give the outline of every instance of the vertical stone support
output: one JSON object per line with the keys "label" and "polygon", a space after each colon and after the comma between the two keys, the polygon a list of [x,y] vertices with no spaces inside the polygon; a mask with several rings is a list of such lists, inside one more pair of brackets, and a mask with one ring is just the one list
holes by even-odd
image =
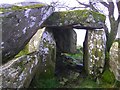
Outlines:
{"label": "vertical stone support", "polygon": [[119,38],[117,43],[117,41],[113,43],[111,48],[110,51],[110,63],[109,61],[110,66],[110,70],[114,73],[115,77],[119,82],[120,80],[120,40]]}
{"label": "vertical stone support", "polygon": [[104,62],[105,58],[105,34],[103,30],[87,30],[85,39],[84,44],[84,57],[83,55],[84,59],[84,63],[85,69],[88,75],[91,75],[95,77],[96,78],[98,77],[100,73],[102,73],[105,61]]}
{"label": "vertical stone support", "polygon": [[[2,18],[0,18],[0,65],[2,65],[2,47],[3,49],[2,45],[3,47],[2,36]],[[2,86],[2,77],[0,77],[0,89]],[[2,73],[1,67],[0,69],[0,73]]]}
{"label": "vertical stone support", "polygon": [[57,52],[62,53],[75,53],[76,51],[77,38],[77,34],[76,33],[73,29],[74,28],[69,28],[63,27],[65,28],[57,28],[59,27],[55,28],[54,27],[53,32],[55,39],[57,47]]}
{"label": "vertical stone support", "polygon": [[44,31],[42,36],[41,39],[39,47],[40,56],[42,60],[37,74],[36,77],[37,78],[41,78],[39,77],[45,78],[49,78],[53,77],[55,73],[55,69],[56,55],[56,45],[54,37],[52,32],[50,28],[46,28],[45,31]]}

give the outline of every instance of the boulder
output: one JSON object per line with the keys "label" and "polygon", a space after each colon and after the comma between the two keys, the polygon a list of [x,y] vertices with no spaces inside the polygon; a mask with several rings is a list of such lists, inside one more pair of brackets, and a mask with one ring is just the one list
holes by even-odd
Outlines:
{"label": "boulder", "polygon": [[76,51],[77,37],[77,35],[75,31],[71,28],[66,28],[68,27],[64,28],[58,28],[60,27],[56,28],[51,28],[51,30],[53,30],[54,37],[56,42],[57,50],[57,52],[62,53],[75,53]]}
{"label": "boulder", "polygon": [[0,11],[3,13],[0,16],[2,27],[2,43],[1,41],[2,59],[3,63],[8,61],[10,57],[11,58],[14,57],[18,52],[24,48],[24,47],[41,26],[44,21],[53,13],[54,9],[52,6],[46,5],[39,3],[31,2],[25,2],[27,3],[22,3],[10,5],[9,4],[0,6]]}
{"label": "boulder", "polygon": [[105,21],[105,16],[99,13],[88,10],[76,10],[72,11],[67,11],[55,12],[48,18],[47,19],[44,23],[43,26],[50,27],[59,27],[57,26],[62,27],[67,27],[65,26],[69,27],[68,26],[79,29],[90,29],[88,30],[93,29],[98,29],[103,28],[103,24]]}
{"label": "boulder", "polygon": [[35,52],[28,55],[25,55],[18,58],[12,60],[1,66],[0,67],[0,71],[3,71],[1,72],[2,74],[1,73],[0,78],[2,78],[2,84],[1,88],[28,88],[30,83],[31,83],[31,81],[33,77],[38,69],[39,63],[41,63],[40,56],[39,57],[39,52]]}
{"label": "boulder", "polygon": [[24,56],[19,57],[8,62],[3,65],[0,66],[0,71],[2,71],[0,75],[0,80],[1,78],[3,82],[2,83],[1,88],[28,88],[31,83],[31,81],[35,81],[42,77],[43,78],[50,78],[54,76],[55,72],[56,53],[56,45],[52,32],[50,32],[47,28],[43,33],[43,35],[42,35],[39,47],[39,51],[36,51],[27,55],[22,55]]}
{"label": "boulder", "polygon": [[84,51],[83,57],[84,61],[83,59],[85,69],[87,74],[93,76],[95,78],[99,77],[99,75],[103,72],[105,61],[105,46],[106,48],[105,43],[105,34],[104,30],[88,30],[86,33],[84,44],[83,47],[84,45],[83,49],[84,47],[83,53]]}
{"label": "boulder", "polygon": [[109,54],[110,60],[109,64],[110,66],[110,70],[114,73],[116,80],[120,81],[120,38],[114,42],[111,47],[110,52],[110,56]]}

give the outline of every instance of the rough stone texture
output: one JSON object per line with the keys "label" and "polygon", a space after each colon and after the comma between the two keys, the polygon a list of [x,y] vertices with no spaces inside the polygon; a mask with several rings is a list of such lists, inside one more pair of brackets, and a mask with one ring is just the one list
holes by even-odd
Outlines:
{"label": "rough stone texture", "polygon": [[101,24],[105,22],[105,16],[101,14],[88,10],[76,10],[74,11],[67,11],[59,12],[55,12],[47,19],[43,25],[44,26],[51,27],[55,27],[60,26],[64,27],[68,26],[79,29],[90,29],[88,30],[92,29],[96,29],[103,28],[103,24]]}
{"label": "rough stone texture", "polygon": [[75,31],[71,28],[52,28],[56,43],[57,47],[57,52],[61,53],[59,52],[64,53],[75,53],[76,51],[77,37],[77,35]]}
{"label": "rough stone texture", "polygon": [[56,58],[56,69],[55,67],[56,72],[55,70],[57,76],[61,76],[61,75],[69,73],[69,71],[73,70],[74,71],[81,73],[83,69],[83,64],[81,64],[78,60],[71,58],[73,57],[67,56],[63,53],[61,54],[62,53],[57,53]]}
{"label": "rough stone texture", "polygon": [[43,77],[48,78],[53,77],[55,73],[55,69],[56,55],[56,44],[53,34],[49,29],[50,28],[46,28],[44,32],[43,33],[39,47],[40,55],[40,56],[42,60],[40,66],[35,78],[39,78],[41,75],[42,79]]}
{"label": "rough stone texture", "polygon": [[[14,5],[2,5],[7,8],[0,8],[0,10],[4,11],[0,16],[0,20],[1,20],[0,24],[2,24],[2,35],[3,35],[2,39],[0,53],[2,50],[2,56],[3,62],[7,62],[7,63],[1,66],[0,69],[3,72],[0,75],[3,79],[2,87],[5,88],[27,88],[33,78],[33,76],[36,81],[39,77],[44,78],[48,78],[53,77],[55,73],[56,52],[57,50],[57,54],[66,53],[75,53],[76,51],[76,46],[77,36],[73,28],[81,28],[88,29],[88,27],[91,31],[87,31],[86,39],[85,44],[85,52],[84,56],[87,56],[84,61],[86,62],[85,65],[86,69],[88,69],[88,74],[96,75],[95,76],[96,78],[101,71],[102,73],[102,71],[104,64],[104,48],[105,48],[103,36],[103,31],[93,31],[91,29],[99,28],[103,28],[102,24],[105,20],[104,16],[98,13],[90,11],[84,10],[80,11],[80,10],[75,11],[61,12],[57,12],[53,13],[54,9],[54,8],[47,5],[42,5],[40,8],[39,4],[37,7],[27,8],[29,5],[33,5],[33,3],[19,3],[21,4],[16,4],[19,6]],[[32,45],[29,49],[32,53],[28,55],[24,55],[16,59],[9,61],[9,58],[11,58],[15,56],[19,51],[23,49],[26,44],[28,43],[31,38],[32,38],[29,45]],[[44,31],[42,36],[40,35],[41,31],[39,33],[38,29],[44,26],[48,27]],[[35,6],[38,3],[34,3]],[[24,7],[20,6],[22,4]],[[44,20],[46,22],[43,24]],[[33,35],[36,33],[35,37]],[[18,8],[18,10],[15,9]]]}
{"label": "rough stone texture", "polygon": [[34,52],[28,55],[24,55],[16,59],[14,59],[1,66],[0,67],[0,71],[2,71],[1,75],[0,73],[0,78],[2,77],[3,82],[2,83],[2,88],[28,88],[30,84],[32,79],[34,78],[32,77],[36,77],[33,79],[38,79],[40,77],[47,77],[45,78],[53,77],[55,73],[55,69],[56,53],[56,45],[52,32],[48,31],[47,30],[49,29],[46,29],[46,31],[44,31],[43,35],[42,35],[39,47],[39,51]]}
{"label": "rough stone texture", "polygon": [[34,75],[38,69],[38,66],[40,62],[41,64],[40,55],[39,57],[39,52],[35,52],[29,55],[25,55],[20,57],[16,59],[14,59],[10,61],[4,65],[0,67],[1,70],[2,68],[2,75],[1,73],[0,77],[2,77],[2,82],[3,80],[2,84],[2,88],[27,88],[29,85]]}
{"label": "rough stone texture", "polygon": [[119,44],[117,41],[113,43],[113,44],[110,50],[110,63],[109,61],[110,66],[110,70],[114,73],[115,77],[119,82],[120,80],[120,38],[119,40]]}
{"label": "rough stone texture", "polygon": [[28,49],[30,50],[28,50],[30,53],[35,51],[39,51],[39,47],[42,35],[44,31],[44,29],[39,29],[34,36],[30,39]]}
{"label": "rough stone texture", "polygon": [[87,73],[88,74],[92,75],[95,79],[96,78],[98,77],[100,73],[102,73],[104,65],[105,61],[104,63],[105,55],[105,34],[103,30],[88,30],[86,33],[86,35],[84,43],[84,57],[83,55],[84,59],[84,63],[85,69]]}
{"label": "rough stone texture", "polygon": [[[23,2],[22,4],[17,4],[17,5],[3,5],[4,7],[2,7],[3,10],[2,11],[4,10],[4,12],[0,15],[0,18],[2,18],[2,23],[1,24],[2,24],[2,42],[1,42],[1,46],[2,46],[2,60],[3,60],[3,62],[5,62],[10,59],[8,59],[16,55],[20,50],[23,49],[23,47],[29,42],[30,39],[32,38],[32,37],[40,27],[42,23],[46,20],[46,18],[48,18],[53,13],[54,9],[53,7],[47,5],[42,5],[40,6],[38,5],[39,7],[36,7],[37,6],[37,4],[40,4],[40,3],[33,3],[33,6],[31,6],[32,5],[32,3],[30,4],[30,6],[29,6],[29,3],[27,4],[27,3],[24,4]],[[23,4],[23,8],[22,8],[22,6],[19,6]],[[33,8],[34,5],[36,8]],[[17,10],[17,8],[19,9]],[[27,8],[27,7],[29,7]],[[27,6],[26,5],[27,5]],[[31,8],[30,8],[31,7]],[[5,9],[6,8],[6,9]],[[23,9],[24,8],[24,9]]]}

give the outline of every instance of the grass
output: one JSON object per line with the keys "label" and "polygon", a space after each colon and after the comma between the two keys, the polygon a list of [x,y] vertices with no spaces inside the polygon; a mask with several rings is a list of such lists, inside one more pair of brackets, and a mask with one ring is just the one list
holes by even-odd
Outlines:
{"label": "grass", "polygon": [[76,54],[71,54],[65,53],[66,56],[72,57],[72,58],[77,60],[82,63],[83,63],[83,47],[81,46],[77,46],[77,49]]}
{"label": "grass", "polygon": [[[86,77],[81,77],[82,75],[81,73],[76,79],[72,78],[68,79],[70,78],[67,78],[71,75],[67,75],[69,76],[67,77],[61,77],[64,78],[68,81],[66,83],[63,79],[62,83],[63,82],[65,83],[59,87],[62,88],[79,88],[77,89],[82,88],[90,88],[94,89],[101,88],[120,88],[120,82],[116,81],[112,82],[113,83],[107,82],[102,78],[100,78],[97,80],[90,79],[92,78],[86,75]],[[106,78],[110,78],[110,79],[112,78],[108,77]],[[74,77],[73,75],[72,77]]]}
{"label": "grass", "polygon": [[113,73],[108,69],[102,74],[102,80],[107,83],[112,84],[115,82],[115,78]]}
{"label": "grass", "polygon": [[[115,81],[111,83],[107,81],[107,82],[101,78],[99,80],[99,85],[98,82],[94,80],[87,76],[88,77],[82,78],[78,76],[78,77],[74,79],[74,78],[61,77],[57,78],[55,77],[48,79],[43,78],[36,81],[32,86],[33,89],[33,87],[36,88],[79,88],[77,89],[82,88],[91,88],[97,90],[99,88],[120,88],[120,82],[118,81],[115,82]],[[60,81],[59,78],[63,78],[63,81]],[[106,73],[107,72],[108,74],[108,71],[104,72]],[[109,78],[111,77],[106,77]]]}
{"label": "grass", "polygon": [[36,81],[33,83],[32,82],[32,86],[31,84],[32,88],[58,88],[59,87],[59,83],[56,78],[51,78],[47,79],[43,78],[40,78],[40,79]]}
{"label": "grass", "polygon": [[[72,71],[72,72],[68,74],[65,72],[61,73],[63,74],[58,77],[55,77],[47,79],[43,78],[41,80],[41,78],[36,81],[32,86],[32,87],[37,88],[74,88],[78,89],[87,88],[91,88],[93,90],[97,90],[103,88],[101,89],[110,88],[120,88],[120,82],[115,80],[115,78],[112,72],[108,69],[106,69],[102,75],[96,80],[91,79],[91,77],[86,75],[84,72],[84,71],[80,73],[76,72],[77,71]],[[69,56],[77,59],[79,59],[77,58],[82,59],[83,52],[82,54],[82,48],[83,47],[79,46],[76,48],[78,49],[78,53],[76,54],[66,54],[69,55]]]}
{"label": "grass", "polygon": [[100,88],[120,88],[120,82],[116,81],[116,84],[115,82],[111,84],[112,83],[105,82],[105,81],[101,79],[99,80],[100,82],[98,85],[97,81],[95,81],[88,77],[84,78],[82,78],[80,77],[74,80],[75,79],[71,80],[73,79],[68,79],[63,77],[63,79],[62,83],[57,79],[59,78],[44,79],[40,79],[35,83],[31,86],[34,86],[31,88],[35,87],[33,88],[91,88],[95,89]]}
{"label": "grass", "polygon": [[96,88],[97,86],[96,87],[96,82],[87,77],[87,78],[84,79],[78,87],[81,88],[94,88],[92,87]]}

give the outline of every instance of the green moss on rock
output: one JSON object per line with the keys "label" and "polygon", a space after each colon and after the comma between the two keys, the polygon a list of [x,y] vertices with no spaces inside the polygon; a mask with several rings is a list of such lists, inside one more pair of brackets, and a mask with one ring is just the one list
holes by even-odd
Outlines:
{"label": "green moss on rock", "polygon": [[1,7],[0,10],[0,12],[8,12],[13,11],[24,10],[29,9],[38,8],[46,5],[42,4],[33,4],[35,5],[24,6],[20,6],[14,5],[8,8]]}
{"label": "green moss on rock", "polygon": [[27,55],[29,52],[28,48],[29,49],[28,43],[24,48],[24,49],[19,52],[15,57],[19,57],[23,55]]}
{"label": "green moss on rock", "polygon": [[[96,23],[100,22],[104,22],[106,17],[102,14],[92,11],[88,10],[76,10],[72,11],[69,11],[55,12],[46,20],[45,25],[49,25],[58,26],[56,25],[60,26],[69,25],[77,24],[81,24],[90,25],[88,24],[92,22]],[[92,21],[88,22],[87,20],[90,16],[91,19],[91,15],[94,21]]]}
{"label": "green moss on rock", "polygon": [[106,70],[105,71],[102,76],[103,81],[108,83],[113,84],[115,82],[115,78],[113,73],[108,69]]}

